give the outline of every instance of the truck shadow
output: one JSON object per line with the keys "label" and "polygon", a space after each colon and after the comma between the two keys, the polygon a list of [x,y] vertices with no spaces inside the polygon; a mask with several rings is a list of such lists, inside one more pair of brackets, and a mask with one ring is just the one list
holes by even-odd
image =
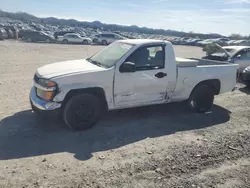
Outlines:
{"label": "truck shadow", "polygon": [[110,112],[93,128],[83,132],[75,132],[65,126],[59,121],[50,119],[44,120],[43,123],[37,122],[35,115],[30,111],[23,111],[15,114],[0,121],[0,160],[16,159],[20,158],[65,152],[73,153],[78,160],[86,160],[92,158],[92,153],[121,147],[148,138],[153,138],[173,134],[179,131],[183,131],[199,129],[223,123],[229,121],[231,112],[219,106],[214,106],[211,113],[205,114],[197,114],[190,112],[185,103],[174,103],[176,104],[161,105],[122,110]]}

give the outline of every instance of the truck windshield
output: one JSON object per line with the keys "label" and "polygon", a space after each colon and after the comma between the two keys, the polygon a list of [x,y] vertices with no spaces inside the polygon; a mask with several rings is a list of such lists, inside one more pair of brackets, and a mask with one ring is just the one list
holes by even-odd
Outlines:
{"label": "truck windshield", "polygon": [[92,62],[100,66],[107,68],[109,68],[115,65],[115,63],[127,53],[133,46],[132,44],[129,44],[121,42],[116,42],[114,43],[113,43],[101,51],[90,58],[86,59],[90,62]]}

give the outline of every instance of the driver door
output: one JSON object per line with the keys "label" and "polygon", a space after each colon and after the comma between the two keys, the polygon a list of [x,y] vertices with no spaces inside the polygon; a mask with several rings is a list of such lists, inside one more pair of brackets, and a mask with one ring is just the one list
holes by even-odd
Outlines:
{"label": "driver door", "polygon": [[116,108],[129,107],[145,105],[149,104],[160,103],[166,101],[167,95],[167,89],[168,81],[167,72],[165,64],[165,44],[160,44],[156,45],[150,45],[141,47],[131,54],[124,62],[131,62],[135,64],[135,72],[122,72],[122,65],[116,68],[114,87],[114,99]]}

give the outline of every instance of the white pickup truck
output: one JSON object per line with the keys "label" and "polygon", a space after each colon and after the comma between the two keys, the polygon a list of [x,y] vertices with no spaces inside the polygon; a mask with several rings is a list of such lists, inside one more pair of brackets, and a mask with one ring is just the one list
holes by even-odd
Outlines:
{"label": "white pickup truck", "polygon": [[123,40],[115,42],[98,53],[87,59],[67,61],[52,64],[44,66],[38,69],[34,77],[34,86],[31,90],[30,95],[30,100],[33,111],[37,112],[46,111],[50,113],[53,111],[59,111],[65,123],[72,128],[79,130],[87,129],[93,126],[99,119],[104,110],[112,110],[142,106],[174,102],[187,100],[191,109],[197,112],[204,112],[210,109],[214,100],[214,96],[223,93],[234,90],[236,81],[238,65],[233,64],[229,64],[208,60],[199,60],[176,58],[171,43],[165,41],[151,40],[143,40]]}

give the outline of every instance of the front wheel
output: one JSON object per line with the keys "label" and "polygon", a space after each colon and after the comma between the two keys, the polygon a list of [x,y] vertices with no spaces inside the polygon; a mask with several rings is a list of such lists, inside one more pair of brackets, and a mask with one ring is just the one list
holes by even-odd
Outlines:
{"label": "front wheel", "polygon": [[68,40],[66,39],[65,38],[62,42],[64,43],[62,44],[68,44]]}
{"label": "front wheel", "polygon": [[189,98],[188,103],[189,107],[194,111],[199,113],[203,113],[207,111],[212,107],[214,99],[214,93],[213,88],[208,85],[206,85],[204,84],[197,87],[193,90]]}
{"label": "front wheel", "polygon": [[80,94],[73,96],[66,104],[63,111],[63,119],[65,123],[66,124],[71,128],[75,129],[76,130],[84,130],[90,128],[99,120],[101,113],[101,105],[100,101],[96,96],[89,94]]}
{"label": "front wheel", "polygon": [[50,39],[46,39],[45,42],[47,43],[51,43],[51,40]]}
{"label": "front wheel", "polygon": [[107,45],[108,44],[106,40],[103,40],[102,43],[102,45]]}
{"label": "front wheel", "polygon": [[33,39],[29,38],[28,37],[27,42],[32,42],[32,40]]}
{"label": "front wheel", "polygon": [[87,45],[89,42],[87,40],[83,40],[82,44],[83,43],[85,45]]}

